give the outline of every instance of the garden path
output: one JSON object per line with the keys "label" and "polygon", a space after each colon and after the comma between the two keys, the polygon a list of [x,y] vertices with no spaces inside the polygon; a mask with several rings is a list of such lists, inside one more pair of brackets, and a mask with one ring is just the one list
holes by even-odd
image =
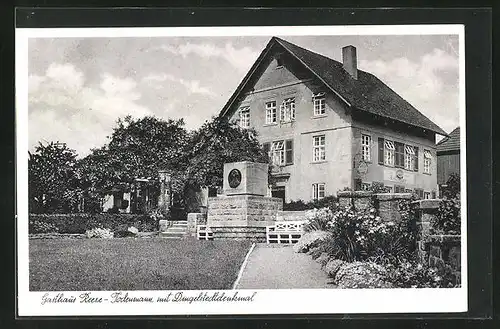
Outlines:
{"label": "garden path", "polygon": [[270,245],[263,243],[258,243],[250,255],[239,282],[235,288],[238,289],[314,289],[335,288],[335,285],[331,284],[331,280],[321,268],[320,264],[316,262],[308,255],[301,253],[294,253],[292,246],[286,246]]}

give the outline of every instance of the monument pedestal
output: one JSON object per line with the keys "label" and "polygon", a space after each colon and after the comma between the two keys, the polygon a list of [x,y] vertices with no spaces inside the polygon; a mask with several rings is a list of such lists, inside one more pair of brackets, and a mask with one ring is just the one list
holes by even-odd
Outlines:
{"label": "monument pedestal", "polygon": [[229,196],[211,197],[208,201],[208,213],[207,224],[214,234],[214,239],[222,239],[226,238],[239,239],[248,239],[258,241],[266,241],[266,226],[271,225],[276,221],[277,213],[282,210],[283,206],[282,199],[252,195],[233,195]]}
{"label": "monument pedestal", "polygon": [[225,195],[216,197],[212,197],[208,199],[208,204],[207,225],[213,233],[214,239],[241,239],[262,242],[266,242],[266,226],[273,225],[276,220],[278,212],[283,209],[283,199],[264,196],[267,191],[268,180],[267,178],[268,172],[268,165],[264,164],[248,162],[238,162],[225,164],[224,171],[224,189]]}

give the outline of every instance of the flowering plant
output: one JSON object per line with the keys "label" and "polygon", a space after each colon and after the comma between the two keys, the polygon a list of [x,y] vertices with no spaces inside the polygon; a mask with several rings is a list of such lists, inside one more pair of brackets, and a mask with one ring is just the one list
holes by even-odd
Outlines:
{"label": "flowering plant", "polygon": [[129,232],[135,235],[137,235],[139,231],[138,229],[132,226],[133,227],[130,227],[126,230]]}
{"label": "flowering plant", "polygon": [[86,237],[89,238],[113,238],[114,236],[113,232],[111,230],[103,228],[93,228],[95,229],[87,230],[85,233]]}
{"label": "flowering plant", "polygon": [[305,217],[304,230],[307,232],[319,230],[327,230],[329,223],[332,219],[333,215],[332,211],[328,208],[323,208],[319,209],[315,209],[309,210],[305,212]]}

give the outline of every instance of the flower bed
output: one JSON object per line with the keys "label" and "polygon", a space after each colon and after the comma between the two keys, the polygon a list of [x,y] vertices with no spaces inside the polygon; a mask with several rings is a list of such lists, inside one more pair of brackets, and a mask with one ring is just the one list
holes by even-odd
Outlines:
{"label": "flower bed", "polygon": [[351,206],[317,209],[306,212],[306,223],[304,227],[307,231],[294,247],[294,251],[306,253],[322,265],[323,270],[332,278],[339,288],[385,288],[396,287],[400,288],[419,287],[460,287],[460,277],[447,266],[434,267],[427,264],[420,264],[416,258],[416,231],[414,225],[415,219],[410,199],[399,202],[398,207],[400,218],[397,222],[380,218],[377,214],[376,209],[372,206],[357,210]]}

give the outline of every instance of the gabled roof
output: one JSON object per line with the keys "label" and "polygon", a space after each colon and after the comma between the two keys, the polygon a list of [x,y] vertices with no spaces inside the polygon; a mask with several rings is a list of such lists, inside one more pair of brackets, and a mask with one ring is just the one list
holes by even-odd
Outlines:
{"label": "gabled roof", "polygon": [[358,79],[355,79],[343,69],[343,64],[339,62],[301,47],[274,36],[269,42],[222,110],[220,116],[226,115],[232,105],[244,88],[269,52],[272,47],[277,44],[300,62],[315,76],[351,108],[394,120],[414,126],[429,130],[447,137],[447,133],[410,104],[375,76],[364,71],[358,69]]}
{"label": "gabled roof", "polygon": [[437,152],[443,152],[460,150],[460,127],[457,127],[450,133],[448,137],[446,137],[439,142],[437,144]]}

